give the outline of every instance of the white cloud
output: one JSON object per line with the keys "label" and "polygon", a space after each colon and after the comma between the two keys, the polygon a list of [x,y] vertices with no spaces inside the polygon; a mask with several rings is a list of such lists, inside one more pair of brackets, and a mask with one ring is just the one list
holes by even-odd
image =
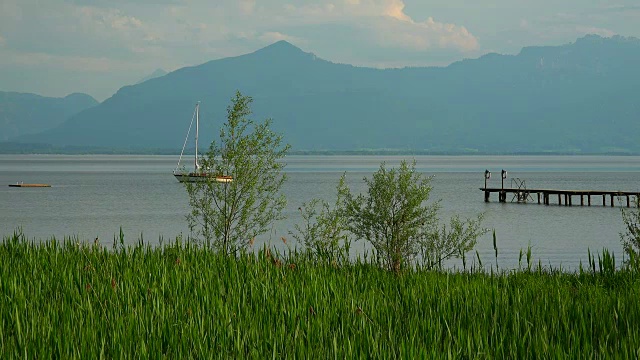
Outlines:
{"label": "white cloud", "polygon": [[386,5],[385,12],[384,10],[384,15],[389,16],[398,20],[410,22],[414,22],[411,18],[404,13],[404,9],[405,5],[402,0],[389,0]]}
{"label": "white cloud", "polygon": [[404,12],[405,4],[403,0],[343,0],[342,2],[296,6],[289,4],[283,6],[291,18],[298,22],[330,25],[340,23],[365,30],[361,32],[371,34],[371,46],[395,47],[422,52],[427,50],[440,48],[453,49],[463,52],[475,51],[479,48],[478,39],[465,27],[450,23],[437,22],[432,16],[422,22],[416,21]]}

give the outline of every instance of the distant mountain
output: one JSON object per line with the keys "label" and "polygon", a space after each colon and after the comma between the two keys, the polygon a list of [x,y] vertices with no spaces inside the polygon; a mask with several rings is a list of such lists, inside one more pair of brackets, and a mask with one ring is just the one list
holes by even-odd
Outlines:
{"label": "distant mountain", "polygon": [[70,117],[86,109],[94,106],[99,103],[89,95],[78,93],[71,94],[63,98],[57,98],[45,97],[33,94],[12,92],[0,92],[0,141],[4,141],[10,138],[26,134],[38,133],[55,127],[61,124]]}
{"label": "distant mountain", "polygon": [[99,105],[79,113],[58,127],[36,135],[20,137],[16,141],[65,145],[147,149],[152,148],[180,149],[196,101],[201,101],[201,142],[207,145],[224,121],[227,106],[236,89],[254,98],[254,119],[274,118],[274,129],[284,132],[286,140],[297,150],[407,149],[426,151],[474,152],[640,152],[640,103],[637,92],[640,86],[640,40],[633,38],[587,36],[564,46],[524,48],[518,55],[488,54],[478,59],[461,61],[446,67],[409,68],[380,70],[332,63],[282,41],[246,55],[212,61],[198,66],[184,68],[137,85],[123,87],[116,94]]}
{"label": "distant mountain", "polygon": [[167,73],[165,70],[161,69],[156,69],[154,72],[147,76],[139,80],[137,83],[138,84],[145,82],[145,81],[160,77],[161,77],[167,74]]}

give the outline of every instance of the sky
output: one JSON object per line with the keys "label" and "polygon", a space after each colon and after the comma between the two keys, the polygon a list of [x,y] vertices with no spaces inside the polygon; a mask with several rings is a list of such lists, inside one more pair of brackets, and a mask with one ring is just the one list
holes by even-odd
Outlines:
{"label": "sky", "polygon": [[616,35],[640,37],[640,2],[634,0],[315,0],[0,0],[0,91],[30,92],[46,96],[62,97],[75,92],[84,92],[102,102],[124,85],[133,84],[160,68],[169,71],[221,58],[249,53],[279,40],[286,40],[302,49],[330,61],[370,67],[443,66],[465,58],[475,58],[490,52],[517,54],[522,47],[536,45],[559,45],[569,43],[587,34],[597,34],[605,37]]}

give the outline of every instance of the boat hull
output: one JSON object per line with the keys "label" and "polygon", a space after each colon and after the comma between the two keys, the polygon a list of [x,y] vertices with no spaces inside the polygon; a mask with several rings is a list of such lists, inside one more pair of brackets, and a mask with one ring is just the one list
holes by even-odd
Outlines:
{"label": "boat hull", "polygon": [[19,184],[10,184],[7,186],[12,187],[20,187],[24,188],[28,187],[30,188],[39,187],[37,188],[44,187],[51,187],[51,185],[47,184],[29,184],[21,183]]}
{"label": "boat hull", "polygon": [[180,183],[191,183],[206,182],[209,180],[220,183],[228,183],[233,181],[233,177],[226,175],[215,175],[203,173],[174,173],[174,175]]}
{"label": "boat hull", "polygon": [[211,178],[212,176],[207,174],[187,173],[174,173],[175,178],[181,183],[191,183],[206,182],[207,178]]}

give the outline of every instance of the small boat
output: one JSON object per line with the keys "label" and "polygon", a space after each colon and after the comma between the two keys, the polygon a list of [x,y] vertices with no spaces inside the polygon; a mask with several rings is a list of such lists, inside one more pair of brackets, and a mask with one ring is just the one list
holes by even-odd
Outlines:
{"label": "small boat", "polygon": [[38,188],[47,187],[51,187],[51,185],[47,184],[26,184],[22,182],[18,183],[17,181],[16,184],[10,184],[7,186],[12,187],[18,187],[25,188],[27,187],[32,188],[36,187]]}
{"label": "small boat", "polygon": [[[187,183],[204,182],[208,179],[214,180],[221,183],[233,182],[233,177],[226,175],[216,175],[209,173],[202,169],[201,165],[199,164],[198,153],[199,118],[199,110],[200,102],[197,101],[194,112],[177,165],[173,173],[173,174],[180,183]],[[180,168],[181,161],[186,147],[194,120],[196,124],[195,131],[195,146],[194,167],[193,171],[188,171]]]}

